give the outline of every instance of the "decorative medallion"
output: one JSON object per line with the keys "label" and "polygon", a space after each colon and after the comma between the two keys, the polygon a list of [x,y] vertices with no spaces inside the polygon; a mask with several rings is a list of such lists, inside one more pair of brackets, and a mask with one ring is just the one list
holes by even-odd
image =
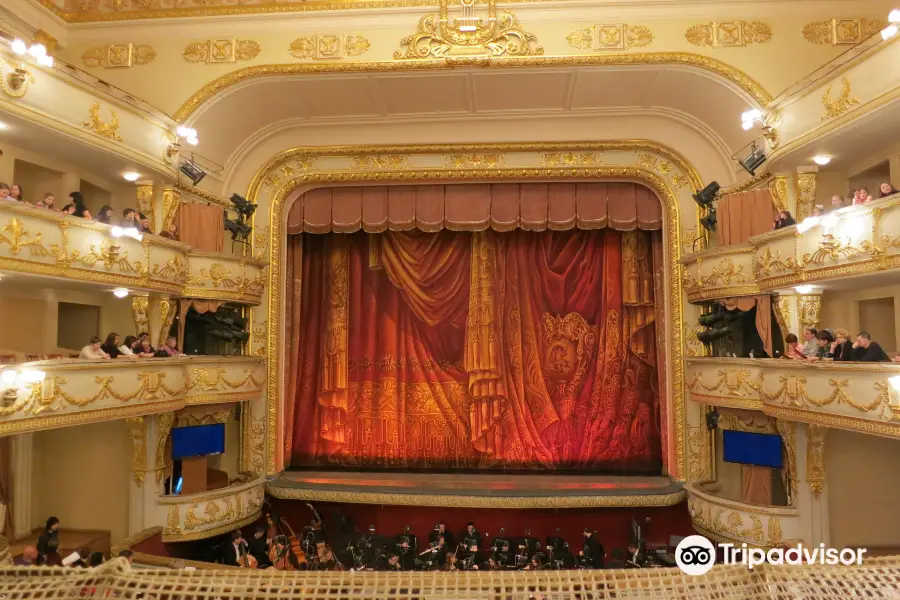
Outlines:
{"label": "decorative medallion", "polygon": [[537,42],[535,35],[522,30],[517,19],[511,12],[503,10],[497,11],[497,0],[487,0],[486,11],[482,17],[477,14],[483,6],[476,4],[476,0],[453,0],[459,11],[455,17],[450,17],[450,0],[440,0],[440,11],[438,15],[429,15],[422,18],[416,33],[401,40],[401,45],[406,47],[394,53],[394,59],[417,59],[451,57],[502,56],[527,56],[542,55],[544,50]]}
{"label": "decorative medallion", "polygon": [[95,68],[99,67],[108,68],[128,68],[132,66],[146,65],[154,61],[157,55],[156,51],[151,45],[126,43],[128,44],[113,44],[88,48],[82,55],[82,62],[88,67]]}
{"label": "decorative medallion", "polygon": [[715,21],[708,23],[691,26],[684,35],[688,42],[696,46],[721,47],[741,47],[753,44],[760,44],[768,42],[773,36],[771,28],[768,24],[760,21],[729,21],[719,22]]}
{"label": "decorative medallion", "polygon": [[623,50],[638,47],[644,47],[650,45],[654,38],[652,31],[648,27],[641,25],[615,24],[596,24],[589,27],[575,30],[567,36],[568,44],[574,48],[584,50]]}
{"label": "decorative medallion", "polygon": [[235,38],[229,39],[217,39],[191,43],[186,46],[182,54],[183,58],[188,62],[213,64],[222,63],[231,63],[251,60],[257,57],[261,51],[259,43],[252,40],[239,40]]}
{"label": "decorative medallion", "polygon": [[877,19],[853,18],[834,18],[829,20],[811,22],[805,25],[802,32],[807,41],[814,44],[845,45],[854,45],[859,43],[883,29],[886,23]]}
{"label": "decorative medallion", "polygon": [[831,98],[833,84],[829,84],[822,97],[822,102],[825,112],[822,117],[823,121],[832,118],[840,116],[852,106],[861,104],[857,97],[851,97],[851,85],[848,77],[842,77],[842,86],[840,95],[835,99]]}
{"label": "decorative medallion", "polygon": [[86,128],[100,136],[116,141],[121,142],[123,138],[118,134],[119,124],[119,119],[117,114],[110,109],[111,119],[107,122],[103,122],[100,117],[100,103],[94,103],[90,110],[90,119],[82,123],[82,127]]}
{"label": "decorative medallion", "polygon": [[369,40],[362,35],[338,33],[334,34],[319,34],[297,38],[291,44],[289,50],[292,56],[299,59],[340,59],[350,56],[359,56],[367,52],[371,45]]}

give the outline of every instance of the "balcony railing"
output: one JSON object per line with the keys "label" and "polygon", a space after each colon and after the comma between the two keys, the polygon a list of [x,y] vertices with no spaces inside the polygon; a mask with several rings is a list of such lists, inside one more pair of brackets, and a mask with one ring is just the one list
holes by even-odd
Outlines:
{"label": "balcony railing", "polygon": [[764,506],[755,506],[720,497],[708,491],[703,483],[687,483],[684,488],[688,495],[688,506],[694,527],[700,533],[714,540],[739,546],[744,543],[754,547],[769,548],[796,545],[801,539],[802,524],[798,510],[788,507]]}
{"label": "balcony railing", "polygon": [[185,356],[168,358],[103,360],[99,361],[71,360],[51,360],[9,365],[0,368],[0,435],[174,411],[192,404],[224,403],[254,400],[262,397],[265,380],[264,358],[260,357]]}
{"label": "balcony railing", "polygon": [[900,437],[900,363],[879,363],[811,362],[781,359],[704,358],[687,358],[686,380],[690,400],[703,404],[757,410],[775,417],[892,437]]}
{"label": "balcony railing", "polygon": [[162,542],[174,542],[187,541],[211,537],[225,533],[248,524],[259,518],[265,493],[265,477],[260,477],[242,484],[233,485],[226,488],[195,494],[159,497],[158,504],[162,513],[157,521],[167,523],[162,532]]}
{"label": "balcony railing", "polygon": [[185,244],[154,235],[145,234],[139,239],[121,233],[120,229],[9,200],[0,201],[0,269],[4,270],[72,279],[134,289],[163,292],[174,295],[225,300],[250,304],[260,304],[266,281],[263,262],[238,256],[200,252]]}
{"label": "balcony railing", "polygon": [[759,290],[754,273],[754,247],[747,244],[712,249],[686,256],[681,260],[685,266],[684,271],[683,288],[692,303],[713,298],[723,298],[758,294]]}

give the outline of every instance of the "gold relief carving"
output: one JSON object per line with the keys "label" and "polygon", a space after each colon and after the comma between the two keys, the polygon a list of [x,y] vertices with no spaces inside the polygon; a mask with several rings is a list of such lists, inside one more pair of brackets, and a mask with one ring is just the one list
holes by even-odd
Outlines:
{"label": "gold relief carving", "polygon": [[757,279],[761,275],[768,276],[772,273],[790,272],[795,273],[802,269],[801,264],[796,261],[794,257],[789,257],[783,261],[778,250],[774,255],[767,246],[763,251],[762,255],[756,256],[755,267]]}
{"label": "gold relief carving", "polygon": [[95,68],[99,67],[106,68],[127,68],[133,66],[146,65],[154,61],[157,56],[156,50],[151,45],[127,43],[129,44],[113,44],[88,48],[82,55],[82,62],[88,67]]}
{"label": "gold relief carving", "polygon": [[245,369],[243,378],[238,380],[230,380],[225,377],[225,369],[220,367],[213,370],[216,379],[210,379],[209,369],[201,368],[196,368],[192,370],[194,378],[188,377],[185,381],[185,391],[190,392],[199,386],[200,391],[224,391],[233,390],[244,387],[248,385],[258,388],[262,386],[264,379],[257,379],[254,373],[253,369]]}
{"label": "gold relief carving", "polygon": [[768,521],[768,538],[767,545],[770,547],[777,547],[783,544],[781,523],[779,517],[770,517]]}
{"label": "gold relief carving", "polygon": [[260,262],[266,260],[267,251],[268,249],[270,226],[266,225],[267,226],[254,230],[253,239],[253,257]]}
{"label": "gold relief carving", "polygon": [[789,333],[793,322],[791,305],[794,299],[789,296],[776,296],[772,304],[775,316],[783,336],[785,336]]}
{"label": "gold relief carving", "polygon": [[726,396],[746,398],[760,392],[760,385],[750,381],[751,372],[743,369],[722,369],[717,372],[719,377],[713,385],[705,383],[701,372],[695,372],[691,381],[685,385],[692,391],[698,391],[702,390],[724,394]]}
{"label": "gold relief carving", "polygon": [[133,446],[131,470],[132,471],[135,483],[138,487],[142,487],[147,466],[147,442],[146,438],[147,430],[146,423],[143,417],[130,417],[125,420]]}
{"label": "gold relief carving", "polygon": [[242,515],[237,514],[235,504],[235,498],[229,497],[224,502],[225,508],[220,507],[219,504],[213,501],[206,503],[203,511],[206,517],[198,517],[195,512],[200,507],[196,503],[191,505],[186,512],[184,520],[184,531],[191,531],[199,527],[206,527],[229,521],[233,521],[239,519]]}
{"label": "gold relief carving", "polygon": [[402,169],[406,166],[407,157],[402,155],[395,155],[389,154],[387,155],[374,155],[352,156],[352,169],[375,170]]}
{"label": "gold relief carving", "polygon": [[686,356],[691,357],[699,357],[704,355],[704,346],[698,339],[696,334],[703,331],[704,327],[697,325],[692,325],[685,322],[683,336]]}
{"label": "gold relief carving", "polygon": [[293,40],[289,48],[289,52],[294,58],[303,59],[342,59],[349,56],[359,56],[367,52],[372,44],[365,36],[355,34],[331,33],[329,34],[318,34],[311,36],[300,37]]}
{"label": "gold relief carving", "polygon": [[704,426],[693,426],[689,425],[686,427],[687,433],[687,458],[686,475],[687,481],[704,481],[712,478],[711,467],[711,460],[712,452],[711,443],[712,439],[711,434]]}
{"label": "gold relief carving", "polygon": [[[653,170],[664,176],[668,176],[673,187],[680,190],[686,185],[691,182],[684,174],[674,171],[673,166],[671,162],[660,158],[659,156],[652,152],[637,152],[635,155],[637,164],[642,167]],[[693,183],[699,183],[698,180]]]}
{"label": "gold relief carving", "polygon": [[[689,496],[688,503],[688,508],[693,523],[698,527],[704,530],[730,539],[746,541],[758,545],[764,545],[766,541],[762,521],[759,517],[752,513],[743,515],[737,511],[725,509],[714,511],[712,506],[705,501]],[[745,526],[744,517],[750,518],[750,526]],[[726,515],[725,522],[721,519]]]}
{"label": "gold relief carving", "polygon": [[775,176],[769,186],[772,197],[774,207],[779,212],[787,209],[788,203],[788,178],[785,176]]}
{"label": "gold relief carving", "polygon": [[739,283],[753,282],[753,278],[744,274],[742,266],[736,266],[730,258],[724,258],[716,265],[708,276],[699,275],[699,267],[701,263],[698,259],[698,278],[692,278],[685,268],[683,287],[686,291],[699,290],[710,287],[722,286],[726,286]]}
{"label": "gold relief carving", "polygon": [[689,229],[682,230],[681,234],[682,246],[684,253],[692,253],[707,250],[706,237],[703,233],[699,231],[697,227],[693,227]]}
{"label": "gold relief carving", "polygon": [[816,181],[816,172],[809,173],[798,173],[797,177],[798,197],[797,209],[798,215],[797,220],[798,222],[812,215],[813,207],[815,203]]}
{"label": "gold relief carving", "polygon": [[178,427],[187,427],[204,425],[221,424],[227,422],[233,412],[231,408],[225,410],[209,412],[198,414],[190,410],[180,411],[175,419]]}
{"label": "gold relief carving", "polygon": [[272,188],[276,188],[281,185],[283,177],[289,179],[315,168],[315,157],[307,156],[299,156],[293,160],[281,164],[279,169],[274,169],[266,175],[263,184]]}
{"label": "gold relief carving", "polygon": [[94,267],[98,262],[103,264],[106,270],[110,270],[116,265],[121,272],[130,273],[145,274],[146,269],[140,262],[132,263],[128,260],[127,251],[121,252],[120,247],[111,240],[103,240],[99,249],[99,251],[94,244],[90,244],[90,251],[84,255],[80,257],[79,262],[89,267]]}
{"label": "gold relief carving", "polygon": [[169,507],[167,515],[166,525],[162,533],[164,535],[180,535],[182,532],[179,506],[176,504]]}
{"label": "gold relief carving", "polygon": [[261,51],[259,43],[253,40],[241,40],[234,38],[230,39],[214,39],[191,43],[186,46],[182,54],[185,61],[193,63],[205,63],[209,64],[228,63],[251,60],[257,57]]}
{"label": "gold relief carving", "polygon": [[166,466],[165,461],[165,449],[170,432],[174,422],[174,412],[167,412],[157,415],[157,442],[155,459],[156,479],[157,484],[162,483],[165,475]]}
{"label": "gold relief carving", "polygon": [[457,169],[490,169],[503,166],[505,159],[505,155],[500,153],[491,153],[487,154],[469,154],[451,155],[447,157],[446,161],[448,168]]}
{"label": "gold relief carving", "polygon": [[181,195],[179,191],[171,188],[167,188],[163,190],[163,215],[162,232],[168,231],[175,222],[181,205]]}
{"label": "gold relief carving", "polygon": [[885,22],[877,19],[855,18],[834,18],[829,20],[811,22],[805,25],[802,32],[807,41],[816,44],[845,45],[853,45],[858,44],[869,37],[877,33],[885,26]]}
{"label": "gold relief carving", "polygon": [[[198,275],[187,275],[186,286],[203,286],[208,282],[215,288],[221,288],[227,290],[234,290],[241,295],[247,294],[260,295],[265,287],[265,269],[260,269],[254,277],[238,276],[232,279],[232,272],[220,263],[214,263],[207,269],[201,268]],[[241,261],[240,265],[244,268],[245,262]]]}
{"label": "gold relief carving", "polygon": [[51,253],[46,249],[42,243],[42,232],[37,232],[32,235],[29,231],[25,229],[24,224],[16,217],[11,217],[7,223],[0,230],[0,247],[4,244],[9,246],[11,254],[17,255],[22,248],[28,248],[32,256],[46,256]]}
{"label": "gold relief carving", "polygon": [[166,299],[161,299],[159,303],[160,330],[158,339],[160,345],[164,344],[169,334],[176,312],[176,304],[174,300]]}
{"label": "gold relief carving", "polygon": [[548,167],[563,167],[586,166],[593,166],[602,164],[602,152],[569,152],[565,153],[553,152],[551,153],[541,153],[541,166]]}
{"label": "gold relief carving", "polygon": [[859,99],[855,97],[851,97],[851,85],[848,77],[842,77],[841,84],[841,94],[835,99],[831,99],[833,84],[829,84],[822,97],[822,104],[825,110],[822,117],[822,121],[837,117],[849,110],[851,106],[860,105]]}
{"label": "gold relief carving", "polygon": [[263,321],[260,325],[254,325],[252,331],[251,336],[253,351],[253,355],[264,356],[266,355],[268,325],[267,321]]}
{"label": "gold relief carving", "polygon": [[122,137],[118,134],[119,124],[119,120],[118,116],[114,111],[110,110],[111,118],[109,122],[103,122],[100,117],[100,103],[94,103],[89,111],[90,115],[90,119],[82,123],[82,127],[88,129],[98,135],[115,141],[122,142]]}
{"label": "gold relief carving", "polygon": [[[0,60],[0,89],[7,95],[14,98],[19,98],[24,97],[28,90],[30,84],[35,82],[34,74],[23,67],[17,67],[14,63],[10,62],[7,64]],[[5,71],[8,65],[9,71]]]}
{"label": "gold relief carving", "polygon": [[437,58],[456,56],[527,56],[542,55],[545,50],[537,43],[536,36],[521,29],[517,19],[511,12],[497,9],[497,0],[487,0],[487,9],[484,17],[475,16],[482,6],[474,0],[455,0],[462,14],[456,18],[450,19],[450,0],[440,0],[440,14],[426,16],[421,19],[416,33],[401,40],[401,45],[406,47],[394,53],[395,60]]}
{"label": "gold relief carving", "polygon": [[796,424],[792,421],[777,419],[776,424],[778,431],[781,435],[786,465],[782,472],[782,478],[784,479],[789,501],[789,505],[794,506],[795,502],[794,495],[796,493],[797,477],[796,450],[796,440],[795,436]]}
{"label": "gold relief carving", "polygon": [[149,323],[148,308],[149,300],[147,296],[140,296],[134,295],[132,301],[132,311],[135,328],[135,333],[148,332],[149,328]]}
{"label": "gold relief carving", "polygon": [[719,22],[715,21],[709,23],[693,25],[685,32],[685,37],[688,42],[696,46],[719,47],[741,47],[752,44],[760,44],[768,42],[772,37],[771,27],[767,24],[759,21],[727,21]]}
{"label": "gold relief carving", "polygon": [[652,31],[648,27],[641,25],[615,24],[595,24],[590,27],[575,30],[566,37],[570,46],[583,50],[622,50],[650,45],[654,38]]}
{"label": "gold relief carving", "polygon": [[252,472],[260,475],[264,474],[265,469],[266,431],[265,420],[261,419],[257,420],[253,419],[251,426],[251,439],[252,439],[250,451],[250,467]]}
{"label": "gold relief carving", "polygon": [[807,295],[805,296],[800,296],[798,300],[798,314],[800,322],[804,327],[815,327],[819,321],[821,308],[821,295]]}
{"label": "gold relief carving", "polygon": [[777,428],[775,420],[765,415],[750,412],[741,414],[730,411],[721,411],[718,421],[719,428],[723,429],[753,433],[768,433],[772,434],[777,433]]}
{"label": "gold relief carving", "polygon": [[825,466],[824,461],[825,441],[825,437],[827,433],[827,428],[820,425],[807,425],[807,469],[806,478],[811,492],[814,498],[818,499],[823,491],[825,483]]}
{"label": "gold relief carving", "polygon": [[150,223],[155,223],[155,213],[153,200],[154,190],[154,186],[151,184],[143,184],[135,186],[136,196],[137,210],[150,218]]}

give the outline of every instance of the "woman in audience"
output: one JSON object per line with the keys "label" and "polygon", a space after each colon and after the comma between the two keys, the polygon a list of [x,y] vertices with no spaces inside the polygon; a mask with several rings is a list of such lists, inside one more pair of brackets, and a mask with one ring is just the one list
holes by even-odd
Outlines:
{"label": "woman in audience", "polygon": [[149,340],[149,334],[146,332],[140,332],[137,337],[134,341],[131,346],[132,350],[136,353],[141,349],[142,343],[145,340]]}
{"label": "woman in audience", "polygon": [[135,354],[139,357],[144,358],[151,358],[155,356],[155,352],[154,348],[150,345],[149,337],[141,341],[139,349]]}
{"label": "woman in audience", "polygon": [[92,217],[84,202],[83,193],[76,191],[69,194],[75,209],[71,214],[78,217],[88,220],[92,220]]}
{"label": "woman in audience", "polygon": [[148,233],[153,234],[151,225],[150,220],[144,213],[139,213],[139,218],[138,222],[140,227],[139,226],[139,230],[143,233]]}
{"label": "woman in audience", "polygon": [[821,217],[825,214],[823,205],[815,205],[812,215],[814,217]]}
{"label": "woman in audience", "polygon": [[70,203],[70,204],[65,205],[61,210],[62,213],[66,215],[73,215],[75,211],[75,205]]}
{"label": "woman in audience", "polygon": [[817,349],[815,355],[809,358],[811,360],[823,360],[829,357],[831,346],[834,341],[834,337],[829,330],[825,329],[817,332],[816,337]]}
{"label": "woman in audience", "polygon": [[58,553],[59,545],[58,528],[59,530],[59,519],[53,516],[46,520],[45,529],[38,538],[37,545],[38,556],[37,565],[47,564],[48,556]]}
{"label": "woman in audience", "polygon": [[807,360],[806,356],[803,352],[803,347],[799,342],[798,338],[794,333],[789,333],[785,339],[785,347],[784,358],[798,360]]}
{"label": "woman in audience", "polygon": [[789,211],[785,210],[779,213],[774,222],[774,229],[779,229],[797,224]]}
{"label": "woman in audience", "polygon": [[130,335],[125,337],[125,339],[121,346],[118,347],[119,352],[123,355],[130,356],[134,356],[134,353],[132,349],[133,345],[137,342],[137,337]]}
{"label": "woman in audience", "polygon": [[849,339],[849,333],[846,329],[835,329],[835,338],[831,345],[829,357],[836,361],[850,361],[854,360],[853,355],[853,344]]}
{"label": "woman in audience", "polygon": [[900,191],[894,188],[889,182],[884,182],[879,186],[880,196],[878,197],[882,198],[896,194]]}
{"label": "woman in audience", "polygon": [[177,349],[177,339],[173,336],[169,336],[166,340],[164,344],[161,349],[169,356],[179,356],[184,354]]}
{"label": "woman in audience", "polygon": [[110,359],[110,355],[105,352],[101,347],[101,341],[99,337],[95,336],[90,339],[90,343],[82,349],[79,358],[87,360],[93,360]]}
{"label": "woman in audience", "polygon": [[108,354],[110,358],[114,359],[119,358],[133,358],[133,353],[129,351],[127,354],[121,351],[119,343],[120,339],[117,333],[110,333],[101,347],[102,350]]}
{"label": "woman in audience", "polygon": [[10,188],[10,192],[9,197],[20,202],[24,202],[23,194],[23,190],[21,186],[17,184],[13,184]]}
{"label": "woman in audience", "polygon": [[864,204],[869,201],[873,199],[866,188],[864,187],[859,189],[855,192],[853,201],[853,205],[857,205]]}
{"label": "woman in audience", "polygon": [[845,200],[843,196],[837,194],[832,196],[831,201],[831,211],[838,210],[845,206]]}
{"label": "woman in audience", "polygon": [[108,205],[104,205],[100,210],[95,220],[95,221],[106,224],[111,224],[110,221],[113,213],[113,209]]}

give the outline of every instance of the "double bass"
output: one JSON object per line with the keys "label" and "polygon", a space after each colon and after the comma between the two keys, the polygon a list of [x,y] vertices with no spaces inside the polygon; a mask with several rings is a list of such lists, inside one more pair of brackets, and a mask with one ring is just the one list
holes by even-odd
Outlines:
{"label": "double bass", "polygon": [[[266,515],[269,526],[267,533],[271,543],[269,553],[269,559],[274,568],[278,570],[297,570],[307,563],[306,555],[302,549],[299,541],[287,521],[277,516],[273,519],[272,515]],[[288,530],[286,534],[282,532],[281,524]]]}

